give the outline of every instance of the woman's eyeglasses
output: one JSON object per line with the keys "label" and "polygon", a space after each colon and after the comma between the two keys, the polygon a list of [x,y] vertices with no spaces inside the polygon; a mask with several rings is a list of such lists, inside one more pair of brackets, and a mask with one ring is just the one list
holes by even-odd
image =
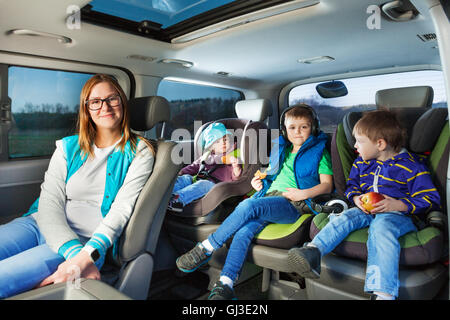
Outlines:
{"label": "woman's eyeglasses", "polygon": [[105,102],[111,107],[116,107],[120,105],[121,101],[120,97],[119,95],[115,95],[108,98],[102,99],[91,99],[86,101],[85,104],[91,111],[95,111],[101,109],[103,105],[103,102]]}

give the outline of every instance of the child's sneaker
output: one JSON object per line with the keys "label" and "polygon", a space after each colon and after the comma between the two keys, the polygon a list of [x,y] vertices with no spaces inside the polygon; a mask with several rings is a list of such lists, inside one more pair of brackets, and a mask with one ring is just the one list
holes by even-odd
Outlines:
{"label": "child's sneaker", "polygon": [[210,300],[237,300],[236,295],[235,297],[234,291],[231,287],[227,285],[222,283],[221,281],[217,281],[214,285],[214,286],[210,294],[207,299]]}
{"label": "child's sneaker", "polygon": [[179,201],[179,195],[172,195],[171,199],[169,201],[168,207],[167,207],[170,211],[182,213],[184,205]]}
{"label": "child's sneaker", "polygon": [[318,248],[311,246],[304,246],[299,248],[293,248],[288,251],[288,263],[292,270],[301,276],[305,278],[319,279],[320,276],[321,268],[321,254]]}
{"label": "child's sneaker", "polygon": [[195,247],[186,253],[176,259],[176,264],[179,270],[189,273],[194,271],[209,261],[211,257],[211,255],[203,246],[199,241]]}

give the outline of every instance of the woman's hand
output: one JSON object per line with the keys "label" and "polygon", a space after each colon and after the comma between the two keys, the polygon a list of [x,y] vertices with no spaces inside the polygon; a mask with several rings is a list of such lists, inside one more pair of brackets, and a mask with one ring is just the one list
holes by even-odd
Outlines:
{"label": "woman's hand", "polygon": [[251,181],[251,185],[256,191],[260,191],[263,187],[263,184],[260,178],[258,177],[253,177],[253,179]]}
{"label": "woman's hand", "polygon": [[406,212],[408,211],[408,208],[406,204],[402,201],[383,194],[383,196],[386,198],[374,204],[373,205],[374,209],[370,212],[373,214],[384,212],[391,212],[395,211]]}
{"label": "woman's hand", "polygon": [[283,196],[289,200],[292,201],[299,201],[304,200],[309,198],[307,189],[304,190],[295,188],[286,188],[286,191],[282,193],[282,197]]}
{"label": "woman's hand", "polygon": [[68,260],[60,264],[55,272],[40,283],[37,287],[42,287],[50,284],[54,284],[68,281],[69,280],[74,280],[74,277],[77,277],[89,279],[100,280],[101,276],[99,271],[93,262],[89,254],[85,251],[81,250],[75,257]]}

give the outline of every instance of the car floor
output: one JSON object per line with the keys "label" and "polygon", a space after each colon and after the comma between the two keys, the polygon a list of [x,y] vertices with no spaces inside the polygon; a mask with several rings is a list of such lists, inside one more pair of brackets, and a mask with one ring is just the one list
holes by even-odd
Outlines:
{"label": "car floor", "polygon": [[[206,300],[209,294],[208,286],[209,282],[208,276],[201,272],[195,272],[188,274],[183,274],[176,270],[165,270],[157,272],[153,275],[152,281],[149,292],[148,300]],[[262,278],[262,272],[253,277],[237,285],[234,289],[238,300],[268,300],[268,292],[261,292]]]}

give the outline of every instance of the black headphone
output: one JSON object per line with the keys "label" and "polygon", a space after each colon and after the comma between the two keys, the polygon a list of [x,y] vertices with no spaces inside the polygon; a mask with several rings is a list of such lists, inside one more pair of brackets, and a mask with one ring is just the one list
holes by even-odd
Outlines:
{"label": "black headphone", "polygon": [[308,110],[311,114],[311,116],[313,120],[311,126],[311,134],[315,136],[319,135],[320,127],[320,122],[318,117],[317,114],[313,108],[305,104],[299,104],[292,106],[285,109],[282,113],[280,119],[280,127],[282,134],[285,139],[288,139],[286,128],[284,123],[285,121],[285,113],[294,108],[302,108]]}

